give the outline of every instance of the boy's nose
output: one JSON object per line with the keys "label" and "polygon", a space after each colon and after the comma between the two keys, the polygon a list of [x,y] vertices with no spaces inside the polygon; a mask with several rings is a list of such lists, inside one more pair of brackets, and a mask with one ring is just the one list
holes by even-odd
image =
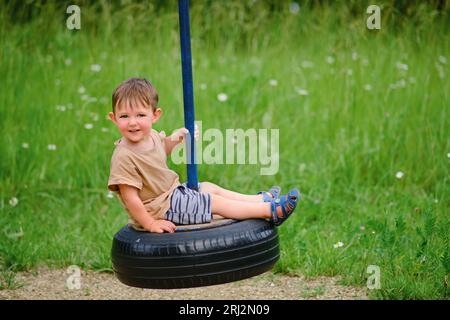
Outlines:
{"label": "boy's nose", "polygon": [[137,122],[135,118],[134,117],[130,117],[129,122],[129,124],[135,124]]}

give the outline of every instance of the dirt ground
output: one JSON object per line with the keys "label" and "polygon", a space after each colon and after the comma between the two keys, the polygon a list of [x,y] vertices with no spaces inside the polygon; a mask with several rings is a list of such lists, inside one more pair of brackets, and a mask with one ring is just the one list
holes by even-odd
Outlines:
{"label": "dirt ground", "polygon": [[73,288],[74,282],[67,281],[72,274],[65,269],[52,269],[42,268],[32,273],[26,272],[17,274],[15,281],[18,285],[15,289],[0,290],[0,300],[9,299],[18,300],[45,300],[49,299],[60,300],[114,300],[118,299],[125,300],[131,299],[136,300],[182,299],[187,300],[230,300],[265,299],[288,300],[321,299],[339,300],[344,299],[367,299],[366,288],[337,285],[338,277],[320,277],[312,279],[307,279],[303,277],[295,277],[275,275],[270,272],[251,278],[226,284],[198,288],[165,290],[159,289],[144,289],[129,287],[119,282],[113,274],[90,271],[81,271],[81,275],[78,288]]}

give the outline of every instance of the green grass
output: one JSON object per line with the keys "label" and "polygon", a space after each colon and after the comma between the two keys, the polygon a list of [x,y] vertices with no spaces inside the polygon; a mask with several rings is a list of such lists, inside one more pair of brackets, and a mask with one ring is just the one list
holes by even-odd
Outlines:
{"label": "green grass", "polygon": [[[365,10],[353,17],[344,5],[313,8],[303,7],[297,16],[287,10],[272,13],[260,3],[244,15],[244,4],[231,2],[224,6],[213,2],[210,8],[197,3],[191,7],[191,25],[196,118],[203,121],[203,128],[269,128],[280,129],[280,169],[275,176],[259,176],[259,165],[200,165],[199,178],[240,192],[253,193],[277,183],[286,189],[299,186],[303,195],[302,203],[291,220],[280,228],[281,259],[274,269],[276,273],[341,276],[344,284],[366,286],[368,265],[378,265],[381,271],[381,290],[367,291],[373,299],[448,299],[449,251],[449,222],[450,82],[450,41],[447,18],[435,15],[425,6],[420,6],[415,16],[405,18],[386,7],[383,11],[383,23],[380,32],[365,29]],[[8,10],[0,10],[1,63],[0,128],[0,288],[15,286],[12,272],[33,269],[42,264],[57,268],[73,264],[97,270],[111,268],[110,249],[113,235],[127,220],[118,200],[109,198],[106,186],[113,143],[120,135],[105,117],[110,108],[110,95],[119,82],[131,76],[145,76],[158,88],[164,115],[155,128],[168,132],[183,125],[183,114],[177,14],[175,6],[158,11],[136,4],[113,9],[104,1],[100,12],[91,6],[82,6],[82,30],[70,31],[65,28],[65,10],[49,4],[27,22],[8,20]],[[186,180],[185,166],[169,163],[171,167]],[[216,96],[223,91],[230,98],[224,104]],[[99,73],[91,71],[91,64],[102,65]],[[16,206],[9,204],[13,197],[19,199]],[[269,85],[271,78],[279,81],[277,86]],[[395,178],[398,171],[405,173],[402,179]],[[305,89],[308,95],[299,95],[298,89]],[[56,150],[48,150],[48,144],[56,144]],[[338,248],[332,246],[340,240],[344,245]],[[84,128],[87,123],[94,124],[92,129]]]}

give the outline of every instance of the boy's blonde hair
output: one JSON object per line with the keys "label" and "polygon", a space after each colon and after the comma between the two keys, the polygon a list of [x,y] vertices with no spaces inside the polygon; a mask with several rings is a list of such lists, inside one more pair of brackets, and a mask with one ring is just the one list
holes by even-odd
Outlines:
{"label": "boy's blonde hair", "polygon": [[122,105],[124,102],[129,101],[132,108],[138,102],[144,105],[145,107],[150,108],[155,112],[159,100],[157,91],[149,81],[143,78],[130,78],[119,85],[114,91],[112,95],[112,110],[114,114],[118,106]]}

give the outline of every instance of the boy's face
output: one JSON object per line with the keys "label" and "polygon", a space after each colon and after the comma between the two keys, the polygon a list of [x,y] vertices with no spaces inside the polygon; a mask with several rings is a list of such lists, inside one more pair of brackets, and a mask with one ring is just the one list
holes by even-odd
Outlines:
{"label": "boy's face", "polygon": [[115,123],[123,137],[132,143],[138,143],[144,140],[149,135],[152,128],[152,124],[156,123],[162,114],[162,110],[159,108],[153,111],[153,108],[148,108],[139,103],[132,108],[128,100],[121,105],[116,107],[115,113],[110,112],[109,115],[110,119]]}

